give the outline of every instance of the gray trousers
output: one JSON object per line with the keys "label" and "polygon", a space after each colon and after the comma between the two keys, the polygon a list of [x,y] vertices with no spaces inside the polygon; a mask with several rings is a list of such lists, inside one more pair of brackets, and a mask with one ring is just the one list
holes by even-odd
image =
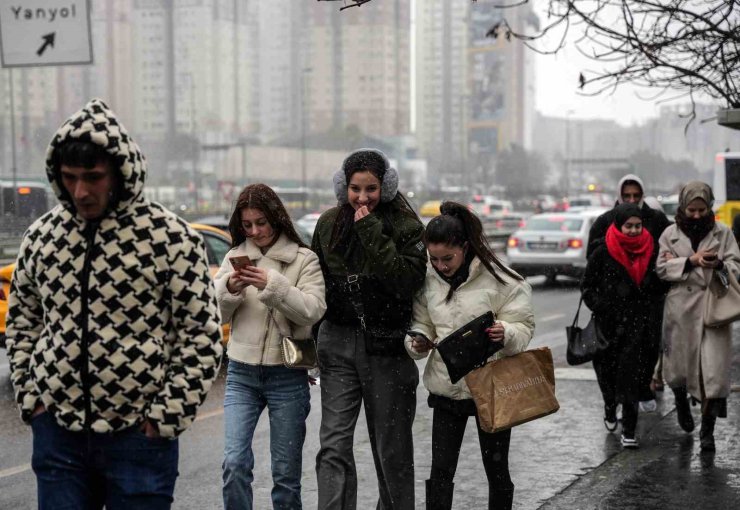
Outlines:
{"label": "gray trousers", "polygon": [[419,381],[418,370],[413,360],[407,356],[370,356],[366,354],[362,330],[338,325],[324,321],[319,331],[318,351],[319,357],[322,416],[320,431],[320,449],[316,461],[318,485],[318,509],[356,510],[357,504],[357,475],[353,452],[354,431],[363,401],[379,490],[378,510],[413,510],[415,506],[414,491],[414,471],[412,425],[416,408],[416,390]]}

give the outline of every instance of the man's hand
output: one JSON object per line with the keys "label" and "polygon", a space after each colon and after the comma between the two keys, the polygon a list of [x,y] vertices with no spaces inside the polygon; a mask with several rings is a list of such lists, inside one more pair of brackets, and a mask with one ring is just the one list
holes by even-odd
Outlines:
{"label": "man's hand", "polygon": [[32,414],[31,418],[34,418],[43,413],[47,411],[44,405],[40,404],[38,405],[37,405]]}
{"label": "man's hand", "polygon": [[354,221],[356,222],[370,214],[370,212],[367,207],[368,206],[362,206],[356,210],[354,217]]}
{"label": "man's hand", "polygon": [[147,420],[145,420],[140,429],[146,436],[147,438],[154,439],[161,437],[156,427],[155,427]]}

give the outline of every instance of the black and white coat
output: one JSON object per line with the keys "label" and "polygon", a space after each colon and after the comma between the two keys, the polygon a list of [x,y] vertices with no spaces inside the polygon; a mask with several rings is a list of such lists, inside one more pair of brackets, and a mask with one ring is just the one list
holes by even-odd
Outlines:
{"label": "black and white coat", "polygon": [[[137,146],[109,108],[101,101],[95,99],[64,123],[52,140],[47,155],[47,175],[61,203],[30,226],[22,242],[10,292],[7,331],[7,347],[11,369],[11,379],[23,420],[29,422],[36,406],[43,405],[60,426],[72,431],[90,430],[99,433],[116,432],[149,420],[163,437],[175,437],[189,426],[215,378],[222,349],[220,319],[202,238],[180,218],[142,195],[147,165]],[[119,161],[123,185],[113,206],[98,223],[87,222],[79,216],[61,185],[52,157],[59,144],[72,139],[90,141],[102,146]]]}

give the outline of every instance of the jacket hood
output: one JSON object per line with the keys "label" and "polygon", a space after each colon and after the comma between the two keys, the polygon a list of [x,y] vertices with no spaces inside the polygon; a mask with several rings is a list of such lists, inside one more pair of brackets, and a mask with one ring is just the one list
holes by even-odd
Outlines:
{"label": "jacket hood", "polygon": [[145,159],[135,141],[129,137],[127,130],[119,121],[115,113],[100,99],[93,99],[81,109],[65,121],[55,134],[47,150],[46,159],[46,173],[52,189],[64,208],[73,209],[74,207],[66,191],[61,185],[59,169],[55,163],[55,152],[59,146],[69,141],[91,142],[104,148],[118,164],[118,170],[121,177],[119,195],[113,208],[118,211],[126,209],[142,192],[146,176],[147,168]]}
{"label": "jacket hood", "polygon": [[635,181],[639,185],[641,189],[643,194],[643,198],[637,203],[638,207],[642,208],[644,201],[645,190],[643,181],[637,176],[633,174],[625,174],[620,180],[618,184],[616,193],[617,195],[617,204],[623,203],[622,196],[622,191],[623,187],[627,181]]}

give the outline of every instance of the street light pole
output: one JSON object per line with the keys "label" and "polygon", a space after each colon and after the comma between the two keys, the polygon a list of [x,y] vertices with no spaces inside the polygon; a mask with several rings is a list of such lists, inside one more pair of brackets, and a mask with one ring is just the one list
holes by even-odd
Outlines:
{"label": "street light pole", "polygon": [[19,210],[17,184],[17,155],[16,140],[15,117],[14,85],[13,74],[13,70],[12,68],[8,70],[10,85],[9,84],[10,106],[11,143],[11,163],[13,198],[13,208],[15,215],[18,215]]}
{"label": "street light pole", "polygon": [[566,197],[570,195],[570,117],[574,111],[569,109],[566,113],[565,151],[565,166],[564,170],[565,184],[565,193]]}
{"label": "street light pole", "polygon": [[306,139],[306,125],[305,88],[306,74],[311,72],[312,68],[303,68],[301,74],[301,88],[300,92],[301,110],[301,165],[302,207],[304,215],[307,211],[307,182]]}

